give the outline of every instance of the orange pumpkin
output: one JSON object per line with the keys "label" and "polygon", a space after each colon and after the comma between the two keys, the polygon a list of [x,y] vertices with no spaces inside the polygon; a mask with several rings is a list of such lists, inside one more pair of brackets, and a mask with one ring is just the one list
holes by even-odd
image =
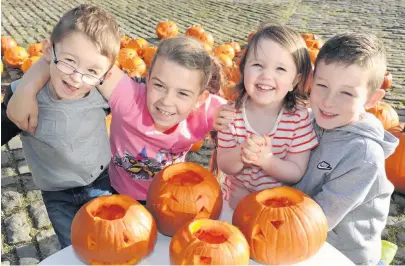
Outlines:
{"label": "orange pumpkin", "polygon": [[326,240],[328,231],[327,220],[320,206],[308,196],[299,190],[285,186],[255,192],[250,194],[241,200],[237,206],[233,215],[233,224],[238,227],[245,236],[249,244],[251,253],[251,258],[263,264],[293,264],[304,260],[315,254],[322,246]]}
{"label": "orange pumpkin", "polygon": [[233,63],[231,67],[224,69],[226,76],[228,80],[228,81],[232,81],[236,83],[239,83],[241,78],[240,69],[239,71],[239,66],[235,63]]}
{"label": "orange pumpkin", "polygon": [[396,191],[400,192],[405,194],[405,138],[404,125],[401,125],[390,129],[389,131],[399,139],[399,144],[396,149],[394,153],[386,159],[385,163],[386,173],[388,178],[394,186]]}
{"label": "orange pumpkin", "polygon": [[121,67],[123,71],[128,73],[132,72],[136,72],[140,74],[139,75],[143,76],[145,74],[146,70],[146,65],[144,61],[138,56],[135,57],[126,59],[122,62]]}
{"label": "orange pumpkin", "polygon": [[235,89],[236,83],[233,81],[228,81],[226,85],[226,86],[223,87],[222,92],[223,90],[223,95],[220,95],[227,100],[234,102],[235,102],[238,97],[239,93],[237,92],[236,87]]}
{"label": "orange pumpkin", "polygon": [[177,36],[179,31],[178,27],[176,23],[171,21],[163,21],[158,24],[156,28],[156,35],[161,39],[165,39]]}
{"label": "orange pumpkin", "polygon": [[125,48],[126,48],[128,44],[132,39],[132,38],[126,35],[125,35],[121,37],[120,42],[120,49]]}
{"label": "orange pumpkin", "polygon": [[248,42],[251,40],[256,33],[255,31],[253,32],[252,32],[249,34],[247,40],[248,38]]}
{"label": "orange pumpkin", "polygon": [[232,42],[228,42],[224,43],[227,45],[231,45],[234,50],[235,54],[236,55],[237,55],[241,52],[241,48],[239,44],[240,43],[238,43],[234,41],[230,41]]}
{"label": "orange pumpkin", "polygon": [[71,236],[72,246],[77,255],[85,262],[91,264],[135,264],[151,253],[155,245],[157,236],[156,224],[151,214],[147,211],[145,207],[129,196],[123,195],[111,195],[109,196],[101,196],[89,202],[80,208],[73,220],[71,228]]}
{"label": "orange pumpkin", "polygon": [[197,38],[204,44],[208,44],[209,46],[213,46],[214,44],[214,38],[212,34],[208,32],[204,32]]}
{"label": "orange pumpkin", "polygon": [[41,56],[42,54],[42,50],[43,48],[42,43],[34,43],[36,44],[31,44],[28,48],[28,52],[31,57],[36,56]]}
{"label": "orange pumpkin", "polygon": [[108,137],[110,134],[110,130],[112,119],[112,114],[108,114],[110,115],[106,116],[105,120]]}
{"label": "orange pumpkin", "polygon": [[139,37],[134,40],[129,41],[129,42],[126,47],[127,48],[131,48],[135,50],[136,50],[137,54],[142,57],[143,53],[145,48],[148,47],[148,42],[144,39]]}
{"label": "orange pumpkin", "polygon": [[118,61],[120,67],[121,67],[125,60],[133,58],[137,56],[138,56],[136,50],[131,48],[121,48],[119,52],[117,57],[117,61]]}
{"label": "orange pumpkin", "polygon": [[192,145],[190,150],[193,152],[196,152],[200,150],[204,142],[204,139],[201,140],[197,142]]}
{"label": "orange pumpkin", "polygon": [[228,55],[224,54],[220,54],[216,57],[218,57],[219,61],[222,65],[223,67],[227,68],[231,68],[233,66],[233,62],[231,58]]}
{"label": "orange pumpkin", "polygon": [[393,107],[390,104],[380,101],[375,106],[371,108],[366,110],[368,112],[373,114],[380,120],[383,125],[384,129],[388,130],[389,129],[395,127],[399,125],[399,117],[397,113]]}
{"label": "orange pumpkin", "polygon": [[233,59],[235,55],[235,52],[232,46],[228,44],[222,44],[224,45],[219,45],[215,47],[214,53],[217,57],[218,56],[222,54],[226,54],[225,55],[229,56],[230,59]]}
{"label": "orange pumpkin", "polygon": [[147,196],[147,207],[155,218],[159,232],[172,237],[176,231],[187,222],[197,218],[204,218],[217,219],[221,213],[222,205],[222,195],[219,183],[213,175],[205,168],[197,164],[189,162],[171,164],[159,172],[154,178],[149,188]]}
{"label": "orange pumpkin", "polygon": [[147,67],[150,67],[157,50],[157,47],[147,47],[144,49],[143,58],[143,59]]}
{"label": "orange pumpkin", "polygon": [[315,64],[315,61],[319,53],[319,50],[314,48],[308,48],[308,50],[310,58],[312,64]]}
{"label": "orange pumpkin", "polygon": [[36,61],[40,59],[40,57],[38,56],[33,56],[25,60],[21,67],[21,69],[24,73],[27,72],[27,71]]}
{"label": "orange pumpkin", "polygon": [[383,89],[387,91],[391,89],[392,83],[392,75],[391,73],[387,71],[384,76],[383,85],[382,83],[381,89]]}
{"label": "orange pumpkin", "polygon": [[9,48],[5,51],[4,58],[8,66],[11,67],[17,68],[21,67],[24,62],[29,56],[29,55],[25,48],[18,46],[10,48]]}
{"label": "orange pumpkin", "polygon": [[1,39],[1,54],[5,54],[4,53],[8,48],[17,47],[17,41],[16,43],[15,39],[10,36],[2,36]]}
{"label": "orange pumpkin", "polygon": [[243,234],[234,226],[228,223],[222,221],[206,219],[199,219],[187,223],[180,229],[176,233],[173,237],[170,244],[170,261],[172,265],[249,265],[249,246]]}
{"label": "orange pumpkin", "polygon": [[202,26],[200,25],[194,25],[186,29],[185,34],[186,36],[190,36],[198,39],[201,34],[205,32]]}

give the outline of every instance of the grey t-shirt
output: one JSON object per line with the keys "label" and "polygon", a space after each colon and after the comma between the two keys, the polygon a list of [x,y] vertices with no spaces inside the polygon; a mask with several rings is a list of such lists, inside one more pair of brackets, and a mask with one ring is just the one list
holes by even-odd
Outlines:
{"label": "grey t-shirt", "polygon": [[[56,100],[51,97],[51,92],[48,82],[37,95],[39,109],[38,118],[38,125],[34,135],[24,132],[21,135],[25,157],[32,174],[34,182],[41,190],[50,191],[57,191],[87,185],[93,182],[108,165],[110,158],[110,146],[105,124],[105,109],[109,107],[106,101],[96,88],[92,89],[86,97],[75,100]],[[11,87],[14,92],[19,81],[11,83]]]}

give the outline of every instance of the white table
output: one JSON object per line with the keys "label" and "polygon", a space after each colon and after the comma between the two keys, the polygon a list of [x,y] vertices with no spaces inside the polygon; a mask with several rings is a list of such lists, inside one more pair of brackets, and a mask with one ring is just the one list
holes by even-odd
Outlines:
{"label": "white table", "polygon": [[[317,253],[310,258],[295,265],[307,266],[312,265],[355,265],[349,259],[332,246],[326,242]],[[157,242],[153,251],[150,255],[139,263],[139,265],[166,265],[170,264],[169,249],[171,238],[158,233]],[[39,263],[39,265],[85,265],[76,255],[71,245],[65,248],[47,258]],[[228,202],[224,200],[224,204],[221,215],[219,219],[223,221],[226,221],[231,223],[233,210],[229,206]],[[250,259],[250,265],[260,265],[260,264]]]}

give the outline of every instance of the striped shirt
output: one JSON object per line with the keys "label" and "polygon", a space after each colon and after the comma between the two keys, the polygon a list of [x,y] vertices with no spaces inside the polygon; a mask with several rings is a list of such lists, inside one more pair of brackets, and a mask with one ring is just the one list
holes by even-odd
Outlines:
{"label": "striped shirt", "polygon": [[[279,114],[271,132],[267,135],[271,138],[273,154],[281,159],[285,159],[288,153],[298,153],[313,149],[318,143],[316,135],[312,125],[308,110],[304,108],[296,108],[291,111],[282,109]],[[222,185],[223,194],[225,199],[229,200],[231,178],[238,182],[251,192],[282,185],[280,181],[267,175],[262,169],[256,166],[242,168],[242,171],[235,175],[226,176]],[[244,105],[236,114],[234,121],[230,124],[228,129],[219,131],[218,134],[218,147],[224,149],[234,148],[238,144],[242,143],[252,134],[260,135],[250,126],[246,114]]]}

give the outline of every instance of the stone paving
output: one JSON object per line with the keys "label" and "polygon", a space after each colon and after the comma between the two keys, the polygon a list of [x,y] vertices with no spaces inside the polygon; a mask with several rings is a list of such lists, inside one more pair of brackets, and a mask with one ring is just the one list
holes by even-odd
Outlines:
{"label": "stone paving", "polygon": [[[405,123],[405,28],[405,0],[366,1],[355,1],[351,0],[329,1],[308,0],[298,1],[291,0],[255,1],[242,0],[214,1],[185,0],[167,1],[160,0],[140,1],[122,1],[118,0],[92,1],[63,0],[59,1],[30,0],[2,1],[1,35],[12,35],[20,45],[24,46],[47,38],[53,26],[64,12],[81,3],[88,3],[101,6],[115,15],[124,33],[133,37],[141,36],[152,42],[157,42],[154,30],[159,21],[166,19],[174,20],[179,26],[181,34],[191,24],[202,24],[206,30],[212,33],[217,44],[233,39],[244,43],[249,33],[254,30],[261,21],[272,19],[280,21],[301,32],[312,32],[324,39],[342,31],[372,31],[384,40],[388,51],[388,69],[393,75],[393,91],[387,94],[384,100],[392,104],[396,108],[401,120]],[[20,140],[17,136],[1,149],[1,208],[1,260],[3,265],[28,264],[35,264],[57,251],[60,247],[46,213],[40,192],[33,184],[29,170],[24,159]],[[394,263],[405,264],[405,196],[395,192],[392,198],[389,218],[382,237],[400,245]],[[190,154],[189,159],[207,165],[211,151],[206,145],[200,152]],[[20,77],[19,71],[6,71],[2,78],[2,86]]]}

